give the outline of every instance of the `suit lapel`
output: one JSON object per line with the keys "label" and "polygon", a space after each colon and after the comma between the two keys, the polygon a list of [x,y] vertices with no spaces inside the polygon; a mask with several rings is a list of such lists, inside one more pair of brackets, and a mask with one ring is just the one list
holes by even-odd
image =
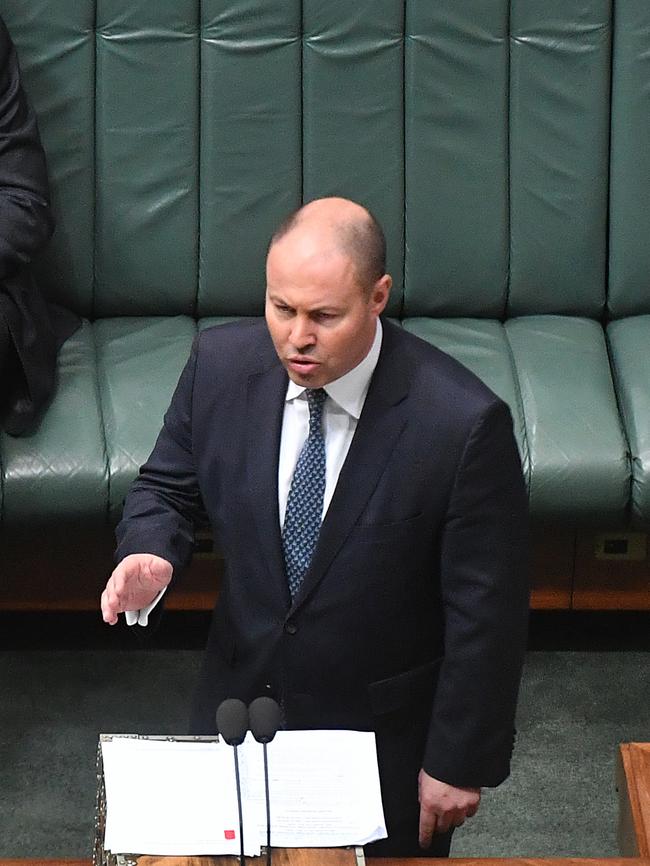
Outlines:
{"label": "suit lapel", "polygon": [[384,337],[380,356],[356,430],[321,530],[312,562],[294,602],[293,609],[299,607],[323,578],[332,561],[361,515],[377,484],[407,422],[406,400],[409,378],[406,362],[395,349],[392,327],[384,325]]}
{"label": "suit lapel", "polygon": [[278,582],[281,592],[285,593],[288,605],[289,592],[285,574],[279,523],[278,496],[278,462],[283,410],[287,384],[287,375],[274,353],[266,358],[265,369],[249,376],[247,400],[247,474],[249,499],[260,539],[261,552],[272,576]]}

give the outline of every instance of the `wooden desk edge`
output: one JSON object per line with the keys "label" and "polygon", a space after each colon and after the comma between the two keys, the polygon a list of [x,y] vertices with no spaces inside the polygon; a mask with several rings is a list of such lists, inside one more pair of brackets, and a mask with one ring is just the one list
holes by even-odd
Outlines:
{"label": "wooden desk edge", "polygon": [[[450,866],[650,866],[650,857],[474,857],[449,857]],[[92,860],[67,860],[63,858],[52,857],[41,859],[0,859],[0,866],[92,866]],[[374,858],[368,859],[367,863],[375,863],[380,866],[440,866],[442,861],[433,857],[424,859]],[[256,862],[263,863],[263,858],[257,858]]]}
{"label": "wooden desk edge", "polygon": [[619,748],[619,760],[617,768],[617,785],[619,789],[619,840],[620,850],[627,854],[631,854],[646,858],[650,857],[650,775],[648,771],[650,767],[650,743],[622,743]]}

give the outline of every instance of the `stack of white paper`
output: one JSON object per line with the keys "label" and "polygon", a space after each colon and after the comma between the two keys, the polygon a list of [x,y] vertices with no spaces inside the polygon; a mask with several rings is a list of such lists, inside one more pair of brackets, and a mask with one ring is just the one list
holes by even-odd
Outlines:
{"label": "stack of white paper", "polygon": [[[240,846],[233,749],[222,742],[165,741],[116,737],[102,742],[107,808],[104,849],[112,852],[163,855],[239,854]],[[267,748],[269,762],[272,845],[278,847],[328,847],[366,843],[387,836],[381,800],[374,733],[344,731],[279,732]],[[258,855],[267,838],[262,747],[249,735],[238,751],[242,784],[245,850],[249,856]]]}
{"label": "stack of white paper", "polygon": [[[104,848],[115,853],[143,853],[159,855],[196,855],[214,853],[240,853],[237,803],[235,795],[224,795],[223,791],[234,791],[235,781],[232,756],[222,743],[173,742],[117,737],[102,743],[107,810]],[[260,853],[256,834],[245,835],[246,853],[252,855]]]}

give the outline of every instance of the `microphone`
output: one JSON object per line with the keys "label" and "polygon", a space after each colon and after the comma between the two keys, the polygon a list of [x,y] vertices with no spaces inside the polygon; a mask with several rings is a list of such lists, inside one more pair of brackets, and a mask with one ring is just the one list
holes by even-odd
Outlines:
{"label": "microphone", "polygon": [[244,741],[249,725],[248,711],[243,701],[235,698],[231,698],[223,701],[219,706],[216,712],[216,723],[218,732],[228,744],[236,747]]}
{"label": "microphone", "polygon": [[248,727],[248,711],[245,704],[241,700],[232,698],[224,700],[216,710],[216,720],[217,730],[227,744],[234,746],[234,756],[240,835],[240,866],[245,866],[243,820],[241,790],[238,755],[237,748],[244,741]]}
{"label": "microphone", "polygon": [[263,745],[264,767],[267,825],[267,866],[271,866],[271,837],[270,804],[267,744],[272,741],[281,723],[281,710],[277,703],[269,697],[259,697],[252,702],[249,708],[250,729],[255,739]]}
{"label": "microphone", "polygon": [[281,722],[281,711],[279,706],[276,701],[269,697],[259,697],[251,703],[248,711],[250,724],[250,729],[255,739],[259,742],[265,745],[272,741],[280,726]]}

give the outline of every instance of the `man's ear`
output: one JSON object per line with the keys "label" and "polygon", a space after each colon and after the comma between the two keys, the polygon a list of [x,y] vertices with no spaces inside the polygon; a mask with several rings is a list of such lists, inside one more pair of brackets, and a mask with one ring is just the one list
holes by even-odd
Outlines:
{"label": "man's ear", "polygon": [[386,306],[390,295],[390,291],[392,287],[392,277],[388,274],[384,274],[373,286],[371,294],[371,302],[373,307],[373,311],[378,315],[382,313]]}

